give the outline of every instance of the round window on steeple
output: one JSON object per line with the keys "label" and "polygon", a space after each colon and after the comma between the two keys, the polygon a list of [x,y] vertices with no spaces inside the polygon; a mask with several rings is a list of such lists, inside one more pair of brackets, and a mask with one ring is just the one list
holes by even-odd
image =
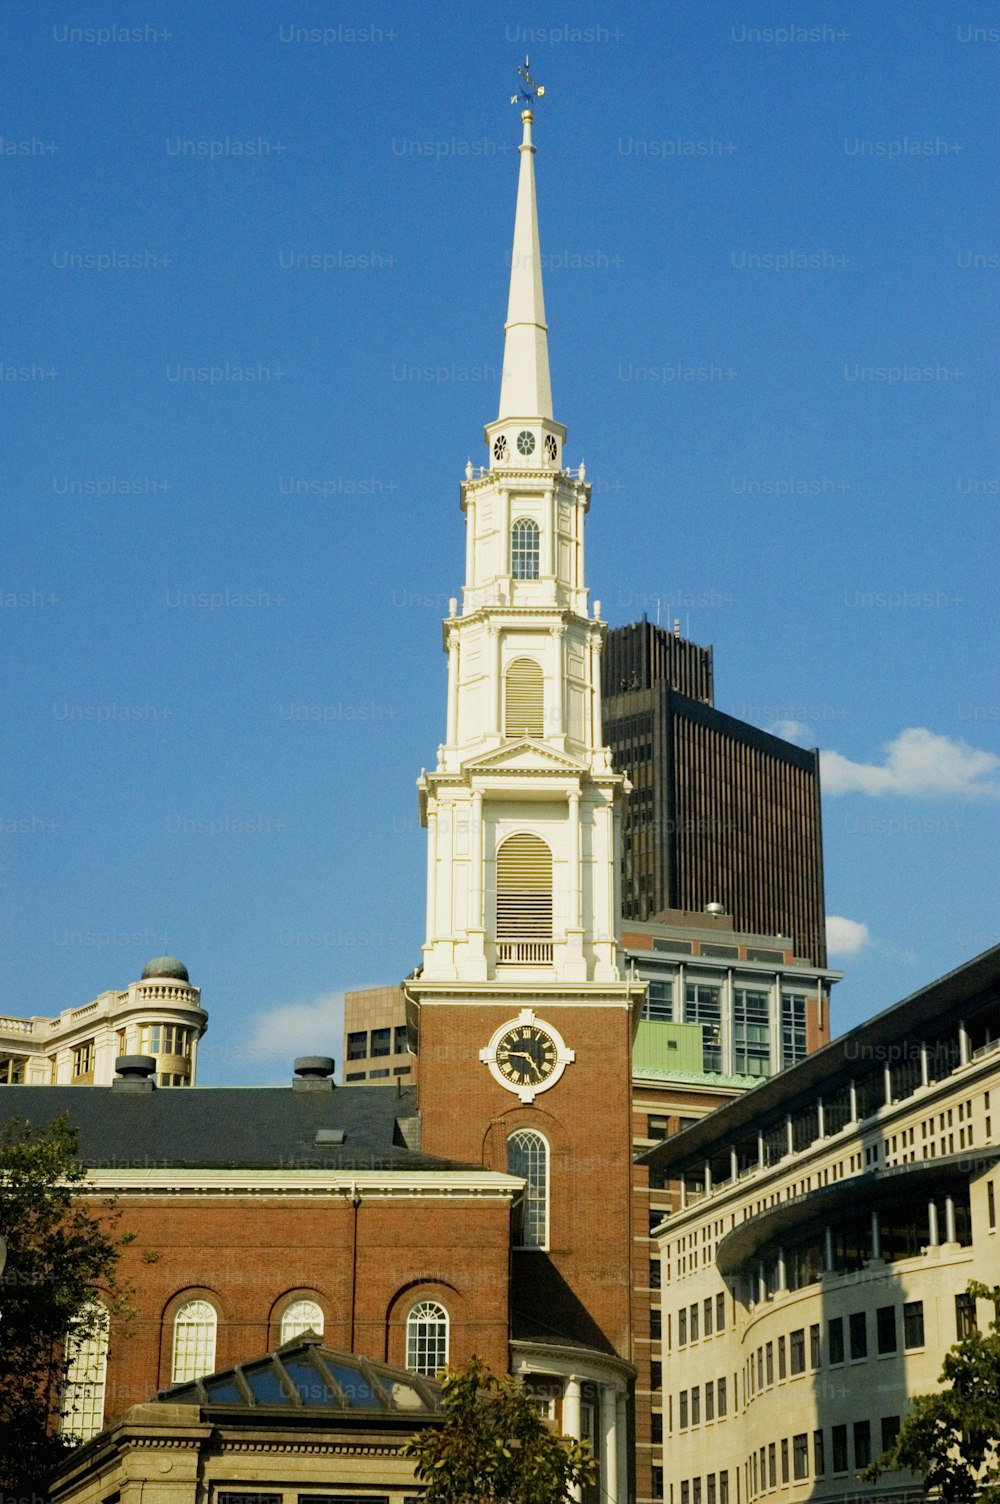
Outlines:
{"label": "round window on steeple", "polygon": [[529,431],[523,430],[517,436],[517,448],[520,454],[526,456],[530,455],[534,452],[535,446],[535,436]]}
{"label": "round window on steeple", "polygon": [[493,456],[496,461],[502,461],[506,459],[508,454],[508,446],[506,436],[500,435],[496,439],[493,445]]}
{"label": "round window on steeple", "polygon": [[545,439],[544,450],[547,461],[551,463],[555,461],[557,456],[557,445],[555,437],[551,435],[547,435]]}

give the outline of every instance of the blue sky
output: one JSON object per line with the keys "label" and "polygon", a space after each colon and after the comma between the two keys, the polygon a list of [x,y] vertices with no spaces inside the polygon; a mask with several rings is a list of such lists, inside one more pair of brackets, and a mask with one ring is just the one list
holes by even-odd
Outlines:
{"label": "blue sky", "polygon": [[464,540],[457,485],[496,410],[517,167],[516,65],[527,51],[546,91],[534,133],[555,409],[594,486],[588,537],[588,583],[613,625],[647,613],[714,647],[719,707],[823,750],[827,896],[846,977],[834,994],[834,1028],[846,1028],[996,942],[1000,695],[996,674],[1000,239],[997,191],[999,29],[989,6],[835,3],[792,24],[784,7],[676,2],[667,7],[259,4],[58,5],[8,4],[0,21],[11,78],[0,118],[4,226],[2,643],[6,673],[1,1010],[49,1014],[130,982],[161,949],[184,958],[211,1014],[198,1077],[204,1084],[284,1080],[295,1052],[340,1052],[339,1002],[345,988],[397,981],[420,960],[424,863],[413,782],[443,736],[445,675],[438,622],[461,583]]}

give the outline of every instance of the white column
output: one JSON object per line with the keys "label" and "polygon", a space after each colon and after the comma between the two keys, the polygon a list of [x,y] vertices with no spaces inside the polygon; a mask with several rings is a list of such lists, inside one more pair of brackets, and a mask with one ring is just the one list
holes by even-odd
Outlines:
{"label": "white column", "polygon": [[602,711],[600,685],[600,639],[595,631],[590,640],[589,683],[589,697],[591,708],[590,744],[592,748],[600,748],[603,744]]}
{"label": "white column", "polygon": [[[581,1386],[578,1378],[572,1376],[567,1379],[564,1391],[562,1417],[562,1430],[565,1435],[577,1441],[581,1440]],[[570,1490],[571,1497],[577,1500],[581,1500],[582,1494],[581,1486],[577,1485]]]}
{"label": "white column", "polygon": [[834,1250],[832,1228],[827,1224],[824,1228],[824,1272],[833,1272],[834,1268]]}
{"label": "white column", "polygon": [[785,1252],[783,1247],[779,1247],[778,1251],[777,1266],[777,1287],[779,1291],[783,1291],[787,1290],[787,1276],[785,1256]]}
{"label": "white column", "polygon": [[821,1096],[817,1100],[817,1116],[818,1138],[825,1138],[825,1117],[824,1106]]}
{"label": "white column", "polygon": [[945,1243],[957,1243],[957,1237],[954,1199],[948,1195],[945,1200]]}
{"label": "white column", "polygon": [[624,1504],[628,1497],[628,1464],[627,1447],[628,1443],[627,1402],[625,1394],[616,1394],[616,1409],[617,1423],[616,1430],[617,1452],[617,1494],[620,1504]]}
{"label": "white column", "polygon": [[939,1226],[937,1206],[933,1200],[929,1200],[927,1204],[928,1212],[929,1234],[929,1246],[932,1248],[937,1248],[940,1242],[939,1231]]}
{"label": "white column", "polygon": [[484,928],[483,908],[484,870],[483,796],[481,791],[475,790],[472,796],[470,836],[470,867],[468,928],[472,930],[480,930]]}
{"label": "white column", "polygon": [[564,737],[567,733],[568,710],[567,705],[566,682],[565,628],[560,626],[552,629],[550,635],[552,645],[553,689],[551,717],[551,723],[545,725],[544,732],[545,737]]}
{"label": "white column", "polygon": [[580,793],[578,789],[571,789],[568,794],[569,842],[569,855],[571,869],[569,875],[569,928],[578,929],[582,926],[581,907],[582,902],[581,881],[581,865],[582,857],[580,815]]}
{"label": "white column", "polygon": [[465,566],[466,588],[472,590],[475,584],[476,503],[473,495],[467,494],[466,501],[466,562]]}
{"label": "white column", "polygon": [[958,1025],[959,1035],[960,1057],[960,1065],[966,1065],[971,1057],[970,1042],[968,1031],[964,1020],[961,1020]]}
{"label": "white column", "polygon": [[730,1150],[730,1170],[731,1180],[734,1184],[738,1180],[739,1172],[739,1164],[737,1150],[733,1145]]}
{"label": "white column", "polygon": [[922,1041],[920,1049],[921,1085],[926,1086],[929,1084],[929,1068],[928,1053],[926,1043]]}
{"label": "white column", "polygon": [[508,489],[500,489],[497,505],[497,526],[499,555],[497,559],[497,576],[502,579],[506,577],[508,588],[505,594],[509,597],[509,590],[511,570],[510,549],[511,516],[510,495]]}
{"label": "white column", "polygon": [[437,934],[436,894],[437,856],[437,807],[429,802],[427,813],[427,862],[426,885],[426,939],[428,944],[432,944]]}
{"label": "white column", "polygon": [[455,628],[449,628],[448,637],[448,689],[446,743],[452,748],[457,744],[458,736],[459,656],[459,633]]}
{"label": "white column", "polygon": [[878,1210],[873,1208],[870,1215],[871,1237],[871,1255],[873,1260],[877,1260],[881,1259],[880,1227]]}
{"label": "white column", "polygon": [[892,1101],[892,1087],[891,1070],[888,1064],[885,1064],[883,1068],[884,1086],[884,1102],[886,1106],[891,1105]]}
{"label": "white column", "polygon": [[545,523],[543,527],[542,550],[540,562],[540,573],[543,578],[555,576],[557,553],[556,544],[556,506],[554,490],[550,489],[546,498],[545,509]]}
{"label": "white column", "polygon": [[619,1498],[617,1473],[618,1468],[617,1413],[616,1395],[613,1387],[602,1385],[600,1389],[602,1438],[601,1477],[603,1498],[606,1504],[616,1504]]}
{"label": "white column", "polygon": [[850,1117],[852,1122],[858,1122],[858,1108],[856,1083],[852,1079],[849,1084],[850,1112]]}

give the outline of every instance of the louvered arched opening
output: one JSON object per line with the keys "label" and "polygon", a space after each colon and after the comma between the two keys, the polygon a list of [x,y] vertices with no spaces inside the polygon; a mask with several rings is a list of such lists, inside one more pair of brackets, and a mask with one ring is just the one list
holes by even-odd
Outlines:
{"label": "louvered arched opening", "polygon": [[552,960],[552,854],[546,843],[531,833],[521,833],[511,836],[501,844],[497,854],[497,898],[496,923],[497,961],[505,964],[528,965],[550,964]]}
{"label": "louvered arched opening", "polygon": [[542,738],[544,731],[544,680],[541,666],[533,660],[519,657],[511,662],[505,673],[504,719],[504,734],[509,740],[527,736]]}

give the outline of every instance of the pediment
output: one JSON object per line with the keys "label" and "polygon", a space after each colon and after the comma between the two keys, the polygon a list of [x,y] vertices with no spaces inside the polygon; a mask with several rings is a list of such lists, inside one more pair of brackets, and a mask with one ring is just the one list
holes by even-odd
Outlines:
{"label": "pediment", "polygon": [[531,772],[580,775],[588,771],[587,764],[530,738],[522,738],[462,762],[462,772],[488,772],[517,774]]}

